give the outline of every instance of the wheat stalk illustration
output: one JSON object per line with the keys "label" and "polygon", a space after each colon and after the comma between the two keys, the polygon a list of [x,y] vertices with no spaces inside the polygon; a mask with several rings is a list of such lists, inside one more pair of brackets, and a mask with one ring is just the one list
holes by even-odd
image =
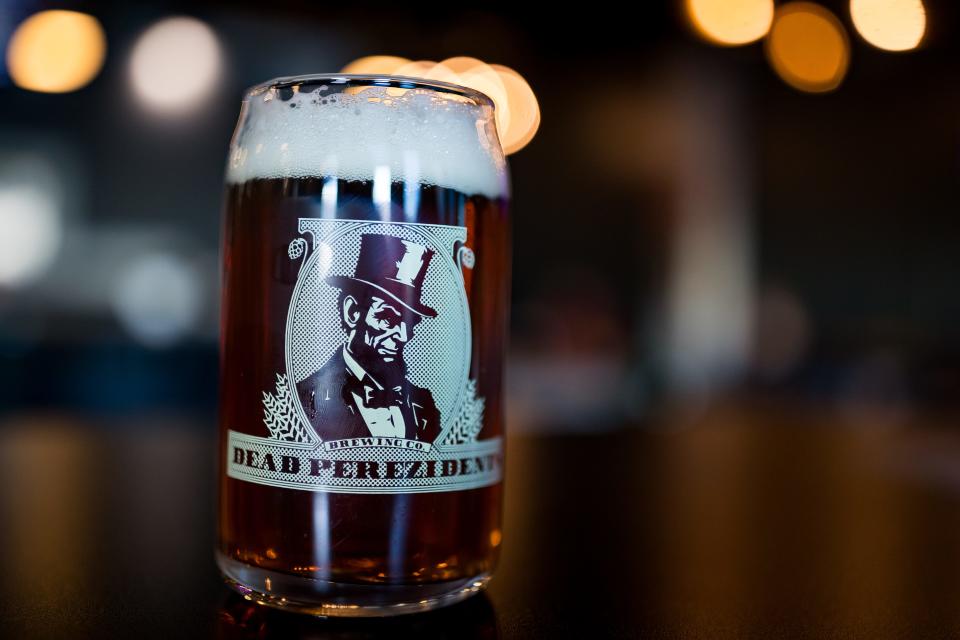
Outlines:
{"label": "wheat stalk illustration", "polygon": [[465,399],[461,405],[452,429],[445,440],[445,444],[461,444],[476,441],[483,425],[483,417],[485,405],[485,401],[477,395],[476,380],[468,380],[466,390]]}
{"label": "wheat stalk illustration", "polygon": [[275,395],[268,392],[263,392],[264,416],[264,421],[272,438],[279,440],[297,442],[309,442],[311,439],[308,426],[304,423],[296,410],[285,374],[277,374]]}

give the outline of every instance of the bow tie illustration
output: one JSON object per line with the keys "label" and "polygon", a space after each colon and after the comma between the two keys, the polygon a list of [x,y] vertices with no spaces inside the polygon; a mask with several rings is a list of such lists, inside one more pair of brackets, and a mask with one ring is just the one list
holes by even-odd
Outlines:
{"label": "bow tie illustration", "polygon": [[359,396],[366,407],[373,408],[386,408],[394,405],[399,406],[403,403],[402,390],[400,386],[390,389],[380,389],[368,374],[361,381],[353,377],[343,388],[344,399],[349,403],[352,399],[352,394]]}

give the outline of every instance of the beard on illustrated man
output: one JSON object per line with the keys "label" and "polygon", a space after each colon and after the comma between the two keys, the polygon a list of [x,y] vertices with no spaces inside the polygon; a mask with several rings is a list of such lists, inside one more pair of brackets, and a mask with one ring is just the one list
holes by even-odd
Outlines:
{"label": "beard on illustrated man", "polygon": [[365,233],[361,238],[361,246],[354,276],[329,276],[325,283],[340,289],[337,306],[342,326],[347,335],[345,342],[320,369],[297,384],[301,405],[314,428],[323,440],[378,436],[434,442],[440,431],[440,415],[430,391],[408,381],[404,350],[420,320],[436,318],[437,311],[421,303],[423,283],[433,252],[422,245],[391,236]]}

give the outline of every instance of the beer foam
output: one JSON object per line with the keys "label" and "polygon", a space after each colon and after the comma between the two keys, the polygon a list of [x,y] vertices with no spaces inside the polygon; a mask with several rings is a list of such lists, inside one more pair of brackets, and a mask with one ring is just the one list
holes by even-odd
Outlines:
{"label": "beer foam", "polygon": [[226,180],[234,185],[258,178],[336,177],[345,180],[382,180],[388,174],[391,182],[432,185],[458,190],[468,195],[505,196],[509,190],[503,154],[497,142],[491,106],[426,89],[401,89],[381,87],[367,87],[333,93],[328,85],[321,85],[311,92],[272,87],[248,97],[238,129],[232,142]]}

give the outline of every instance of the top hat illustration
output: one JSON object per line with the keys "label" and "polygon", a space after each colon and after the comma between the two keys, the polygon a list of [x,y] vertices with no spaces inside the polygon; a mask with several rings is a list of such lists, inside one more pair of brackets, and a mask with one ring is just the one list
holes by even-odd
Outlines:
{"label": "top hat illustration", "polygon": [[375,234],[363,234],[361,238],[361,246],[354,276],[331,276],[325,279],[328,284],[343,289],[354,287],[358,285],[370,287],[417,314],[434,319],[438,315],[436,310],[421,303],[421,295],[424,278],[434,251],[414,242],[391,236]]}

